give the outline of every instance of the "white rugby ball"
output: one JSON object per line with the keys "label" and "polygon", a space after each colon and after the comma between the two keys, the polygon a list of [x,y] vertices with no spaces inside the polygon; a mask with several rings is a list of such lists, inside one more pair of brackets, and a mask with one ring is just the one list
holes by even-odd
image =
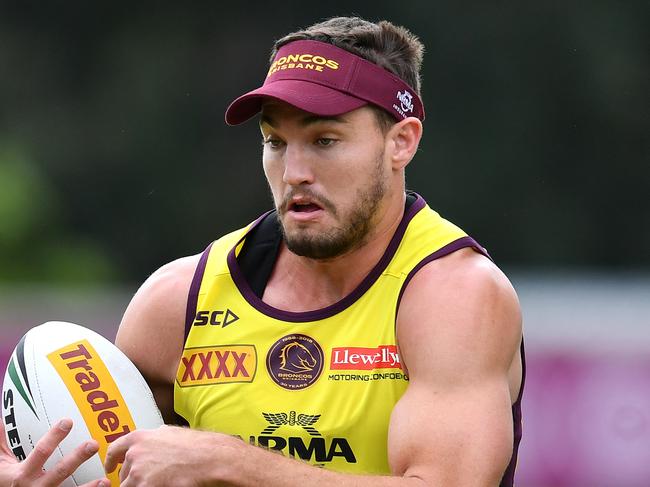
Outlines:
{"label": "white rugby ball", "polygon": [[[36,442],[59,420],[66,417],[73,419],[73,429],[45,465],[45,471],[53,467],[63,457],[85,441],[93,438],[99,442],[99,452],[86,462],[62,486],[67,487],[77,486],[105,476],[103,464],[108,446],[117,439],[136,429],[154,429],[164,423],[147,383],[132,362],[112,343],[100,335],[82,326],[64,322],[48,322],[30,330],[18,343],[9,361],[2,388],[2,413],[8,446],[21,461],[32,451]],[[113,486],[120,485],[116,470],[109,478]]]}

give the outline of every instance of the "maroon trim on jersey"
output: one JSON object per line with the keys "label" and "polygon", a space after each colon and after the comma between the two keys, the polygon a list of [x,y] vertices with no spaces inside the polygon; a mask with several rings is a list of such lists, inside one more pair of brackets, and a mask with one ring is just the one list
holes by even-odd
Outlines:
{"label": "maroon trim on jersey", "polygon": [[[193,324],[197,309],[198,297],[208,258],[214,242],[212,242],[204,251],[201,256],[193,277],[188,296],[185,325],[185,341],[187,341],[192,324]],[[271,211],[267,211],[252,223],[248,231],[258,225]]]}
{"label": "maroon trim on jersey", "polygon": [[199,292],[211,248],[214,242],[212,242],[204,251],[201,256],[193,277],[188,295],[187,305],[186,309],[185,330],[184,342],[187,340],[190,330],[195,318]]}
{"label": "maroon trim on jersey", "polygon": [[522,379],[518,396],[515,404],[517,403],[521,403],[523,395],[524,385],[525,385],[526,369],[525,350],[523,338],[522,336],[522,341],[520,349],[521,354],[522,366]]}
{"label": "maroon trim on jersey", "polygon": [[385,269],[395,254],[409,223],[418,212],[425,207],[426,203],[422,197],[416,194],[417,199],[406,211],[386,250],[380,260],[358,286],[349,294],[337,302],[324,308],[305,312],[292,312],[281,310],[269,305],[256,296],[248,284],[237,262],[235,250],[245,236],[229,252],[227,259],[229,269],[234,282],[240,292],[249,304],[262,313],[273,318],[287,322],[307,322],[325,319],[343,311],[359,299],[374,283]]}
{"label": "maroon trim on jersey", "polygon": [[469,247],[473,249],[492,260],[486,249],[481,246],[472,238],[468,236],[465,236],[451,242],[423,259],[410,271],[402,285],[397,301],[396,306],[395,318],[397,318],[397,314],[403,294],[410,281],[419,270],[427,264],[433,261],[448,255],[458,250]]}
{"label": "maroon trim on jersey", "polygon": [[472,248],[483,255],[492,260],[486,249],[481,246],[472,238],[468,236],[465,236],[451,242],[423,259],[410,271],[402,285],[396,304],[395,319],[397,319],[397,315],[403,294],[410,281],[419,270],[427,264],[433,261],[448,255],[458,250],[469,247]]}
{"label": "maroon trim on jersey", "polygon": [[505,472],[499,487],[513,487],[514,483],[514,477],[517,464],[518,452],[519,447],[522,436],[522,414],[521,405],[526,375],[526,365],[524,343],[522,338],[520,349],[522,365],[522,376],[519,393],[516,402],[512,405],[513,425],[514,430],[513,441],[513,453],[509,464]]}
{"label": "maroon trim on jersey", "polygon": [[174,410],[173,417],[174,415],[174,420],[173,424],[179,426],[185,426],[190,427],[189,423],[184,417]]}

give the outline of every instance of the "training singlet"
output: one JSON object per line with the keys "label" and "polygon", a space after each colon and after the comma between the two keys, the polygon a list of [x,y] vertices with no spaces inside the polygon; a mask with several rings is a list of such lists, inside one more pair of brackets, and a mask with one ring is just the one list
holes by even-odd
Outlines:
{"label": "training singlet", "polygon": [[[487,256],[486,251],[460,229],[429,208],[421,197],[414,195],[415,201],[406,208],[403,218],[381,259],[354,291],[338,302],[325,308],[306,312],[290,312],[277,309],[263,302],[250,286],[238,261],[238,256],[249,234],[263,222],[275,218],[274,212],[269,212],[250,225],[214,241],[202,255],[193,279],[188,300],[185,344],[174,387],[175,410],[191,427],[235,435],[252,444],[272,449],[319,466],[342,472],[390,475],[387,452],[388,425],[393,408],[408,386],[408,379],[400,363],[395,332],[396,315],[402,294],[411,277],[426,263],[462,248],[471,247]],[[512,461],[501,485],[511,485],[521,431],[520,397],[513,408],[515,442]]]}

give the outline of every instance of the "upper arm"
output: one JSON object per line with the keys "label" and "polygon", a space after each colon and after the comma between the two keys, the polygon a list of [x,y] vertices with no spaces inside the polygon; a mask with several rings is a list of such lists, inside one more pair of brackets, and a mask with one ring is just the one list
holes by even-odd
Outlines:
{"label": "upper arm", "polygon": [[161,267],[147,279],[133,297],[124,314],[117,334],[115,343],[130,359],[143,375],[152,391],[166,423],[174,421],[173,388],[176,372],[184,344],[185,315],[190,285],[198,260],[198,255],[180,259]]}
{"label": "upper arm", "polygon": [[521,378],[519,347],[521,340],[521,317],[516,294],[503,274],[488,260],[470,250],[463,250],[425,266],[411,280],[403,296],[398,314],[397,331],[401,355],[410,377],[409,387],[394,409],[391,419],[389,438],[389,458],[394,474],[423,478],[428,485],[498,485],[511,457],[513,444],[512,404],[516,399]]}

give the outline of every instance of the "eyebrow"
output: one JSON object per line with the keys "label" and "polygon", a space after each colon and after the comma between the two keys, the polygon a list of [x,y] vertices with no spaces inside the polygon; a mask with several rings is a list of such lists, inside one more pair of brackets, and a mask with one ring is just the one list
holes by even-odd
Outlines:
{"label": "eyebrow", "polygon": [[[343,124],[350,123],[343,116],[339,115],[328,116],[314,115],[307,115],[300,120],[299,124],[304,127],[320,123],[331,122]],[[262,114],[260,120],[260,125],[265,124],[275,128],[277,126],[277,122],[273,118],[267,114]]]}

